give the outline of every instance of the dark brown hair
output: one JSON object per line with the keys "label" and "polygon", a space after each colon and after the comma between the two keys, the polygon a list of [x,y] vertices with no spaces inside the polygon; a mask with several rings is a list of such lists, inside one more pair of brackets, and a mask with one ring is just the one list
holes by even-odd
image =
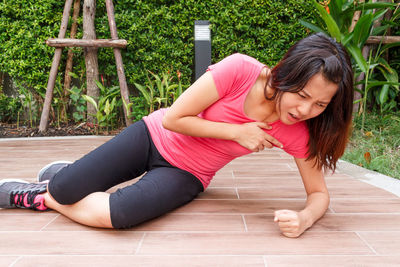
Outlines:
{"label": "dark brown hair", "polygon": [[[289,92],[293,93],[301,91],[309,80],[316,74],[321,73],[328,80],[338,85],[338,89],[323,113],[316,117],[306,121],[310,134],[308,154],[307,160],[316,159],[316,164],[321,168],[335,170],[338,159],[343,155],[351,129],[353,101],[353,74],[350,59],[344,47],[331,38],[321,33],[317,33],[307,37],[299,41],[287,51],[282,60],[272,69],[270,77],[266,84],[264,92],[267,99],[272,100],[276,99],[279,103],[283,92]],[[274,94],[269,98],[266,93],[267,85],[274,89]]]}

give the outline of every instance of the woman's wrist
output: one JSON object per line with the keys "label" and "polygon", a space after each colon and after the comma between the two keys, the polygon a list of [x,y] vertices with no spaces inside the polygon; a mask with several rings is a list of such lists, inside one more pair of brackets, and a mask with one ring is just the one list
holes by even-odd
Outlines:
{"label": "woman's wrist", "polygon": [[309,228],[314,224],[315,220],[314,220],[312,215],[310,211],[306,209],[299,211],[299,217],[300,215],[301,219],[303,222],[305,229],[307,229]]}

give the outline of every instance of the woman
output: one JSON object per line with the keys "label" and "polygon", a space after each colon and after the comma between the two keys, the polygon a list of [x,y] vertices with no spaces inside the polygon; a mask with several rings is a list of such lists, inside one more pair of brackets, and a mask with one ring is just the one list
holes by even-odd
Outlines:
{"label": "woman", "polygon": [[[344,151],[350,128],[353,96],[353,76],[349,58],[343,47],[323,34],[315,34],[296,43],[273,70],[247,55],[235,54],[209,67],[208,71],[183,93],[170,108],[157,111],[126,129],[120,134],[72,164],[55,163],[45,167],[39,174],[39,180],[49,180],[47,188],[45,183],[33,184],[5,181],[0,185],[0,208],[24,207],[39,210],[54,209],[75,221],[89,226],[111,228],[128,228],[166,213],[190,201],[206,188],[216,171],[235,158],[250,153],[277,146],[294,156],[307,193],[306,205],[302,211],[280,210],[275,212],[274,221],[278,223],[281,231],[287,237],[298,237],[326,212],[329,204],[329,195],[324,180],[323,169],[335,169],[337,161]],[[138,182],[110,194],[105,191],[115,185],[139,176],[146,173]]]}

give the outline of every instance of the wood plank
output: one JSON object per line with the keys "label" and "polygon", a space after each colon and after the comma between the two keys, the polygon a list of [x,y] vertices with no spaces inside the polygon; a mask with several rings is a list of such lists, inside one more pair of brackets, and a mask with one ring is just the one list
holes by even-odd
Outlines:
{"label": "wood plank", "polygon": [[110,231],[62,232],[56,232],[21,231],[17,232],[2,232],[0,236],[0,255],[46,255],[58,254],[99,255],[121,255],[134,254],[144,233],[127,232],[121,231]]}
{"label": "wood plank", "polygon": [[[210,256],[206,255],[196,256],[188,256],[184,255],[180,256],[171,256],[167,255],[163,256],[150,256],[140,255],[122,256],[118,255],[108,256],[82,256],[76,255],[70,256],[57,255],[59,256],[25,256],[18,260],[14,267],[29,266],[83,266],[110,267],[110,266],[149,267],[153,267],[157,266],[168,267],[193,267],[216,266],[222,267],[226,266],[233,267],[264,267],[264,261],[262,256],[248,256],[244,255],[240,256]],[[18,257],[10,257],[6,260],[12,260]],[[0,256],[0,264],[2,262]]]}
{"label": "wood plank", "polygon": [[277,232],[264,232],[252,233],[247,233],[148,233],[144,238],[142,245],[138,251],[138,255],[199,255],[203,254],[208,255],[268,255],[273,254],[306,255],[336,255],[341,254],[350,255],[372,255],[373,251],[354,233],[329,232],[317,233],[308,232],[296,239],[284,238]]}
{"label": "wood plank", "polygon": [[392,267],[396,267],[400,266],[400,258],[397,256],[347,256],[343,255],[337,256],[320,256],[316,255],[310,256],[291,256],[281,255],[279,256],[266,256],[265,261],[268,267],[285,267],[289,266],[304,267],[318,267],[322,266],[327,267],[357,267],[355,266],[364,267],[375,267],[379,266]]}
{"label": "wood plank", "polygon": [[400,42],[400,36],[370,36],[367,40],[366,44],[378,44],[382,42],[382,44],[387,44],[391,43]]}
{"label": "wood plank", "polygon": [[127,44],[127,41],[122,39],[112,40],[114,39],[99,39],[91,40],[89,39],[85,40],[81,39],[59,38],[51,38],[45,41],[48,46],[55,47],[105,47],[122,48],[126,48]]}

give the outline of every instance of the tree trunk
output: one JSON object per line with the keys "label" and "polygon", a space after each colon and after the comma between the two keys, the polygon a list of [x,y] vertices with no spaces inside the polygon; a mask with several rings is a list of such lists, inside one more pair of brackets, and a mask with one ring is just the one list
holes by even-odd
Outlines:
{"label": "tree trunk", "polygon": [[[68,94],[68,89],[70,89],[71,77],[69,74],[72,70],[73,62],[73,53],[72,49],[68,49],[67,59],[65,71],[64,82],[64,95],[67,96]],[[77,19],[79,15],[80,7],[80,0],[75,0],[73,8],[72,24],[71,28],[70,37],[71,39],[75,38],[77,30]]]}
{"label": "tree trunk", "polygon": [[[95,82],[98,78],[98,65],[97,52],[98,48],[92,47],[94,48],[87,47],[84,48],[86,71],[87,91],[87,95],[95,99],[98,103],[99,94],[99,90]],[[96,36],[94,23],[96,8],[96,0],[84,0],[83,11],[83,39],[96,39]],[[93,105],[87,102],[87,120],[90,122],[94,122],[96,119],[88,114],[96,114],[97,111]]]}
{"label": "tree trunk", "polygon": [[[121,96],[125,103],[123,106],[125,118],[125,122],[128,127],[133,121],[129,118],[130,110],[126,108],[125,104],[128,105],[130,100],[129,99],[129,94],[125,76],[124,69],[121,52],[119,48],[114,48],[114,55],[116,62],[117,72],[119,80]],[[112,39],[116,40],[118,37],[117,31],[114,14],[114,8],[112,0],[106,0],[106,6],[109,24]]]}
{"label": "tree trunk", "polygon": [[[63,96],[64,100],[64,103],[67,103],[69,93],[67,92],[70,88],[71,81],[71,77],[69,73],[72,72],[73,62],[73,53],[72,48],[68,49],[67,58],[64,77],[64,92]],[[75,0],[74,3],[73,7],[72,24],[70,34],[70,38],[75,38],[77,30],[77,19],[79,15],[80,7],[80,0]],[[66,110],[63,110],[62,117],[66,117]]]}
{"label": "tree trunk", "polygon": [[[49,78],[46,90],[45,102],[44,103],[39,126],[39,132],[44,132],[47,130],[49,113],[53,96],[53,92],[59,64],[61,58],[62,48],[57,48],[54,55],[52,65],[50,71]],[[72,0],[66,0],[64,8],[62,21],[58,38],[64,38],[67,29],[69,17],[70,10],[72,5]]]}
{"label": "tree trunk", "polygon": [[[352,32],[353,31],[356,24],[360,17],[361,13],[361,11],[355,11],[349,31],[350,32]],[[354,101],[361,99],[361,93],[357,91],[355,91],[354,94]],[[359,110],[360,106],[359,102],[358,102],[353,105],[353,113],[355,113]],[[365,73],[361,73],[357,79],[356,78],[356,82],[363,80],[365,76]],[[362,51],[363,51],[363,56],[365,51],[366,52],[368,53],[369,51],[369,47],[367,46],[365,46]],[[357,89],[361,90],[363,89],[363,85],[362,84],[358,84],[360,85],[357,85]],[[359,2],[363,2],[365,1],[361,1]]]}

